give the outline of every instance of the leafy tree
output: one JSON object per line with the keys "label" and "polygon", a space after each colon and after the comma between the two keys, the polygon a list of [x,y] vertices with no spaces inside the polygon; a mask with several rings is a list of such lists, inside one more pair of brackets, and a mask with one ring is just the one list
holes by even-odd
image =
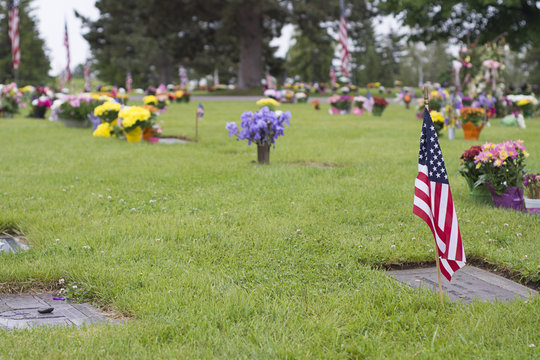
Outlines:
{"label": "leafy tree", "polygon": [[480,44],[491,41],[502,33],[506,34],[507,41],[516,49],[526,45],[540,46],[540,6],[537,0],[470,0],[466,1],[452,0],[381,0],[379,8],[389,14],[397,14],[403,19],[403,23],[411,27],[412,33],[411,39],[417,41],[424,41],[428,43],[438,39],[456,38],[464,41],[469,37],[478,37]]}
{"label": "leafy tree", "polygon": [[[19,37],[21,56],[21,62],[17,71],[18,84],[46,84],[50,79],[47,72],[50,70],[50,63],[45,51],[45,46],[44,42],[39,36],[34,18],[31,14],[31,0],[22,0],[19,5],[19,16],[20,20],[19,29]],[[0,66],[1,72],[0,79],[0,83],[5,83],[14,80],[14,74],[12,66],[11,45],[8,35],[8,21],[9,1],[0,1],[0,34]]]}

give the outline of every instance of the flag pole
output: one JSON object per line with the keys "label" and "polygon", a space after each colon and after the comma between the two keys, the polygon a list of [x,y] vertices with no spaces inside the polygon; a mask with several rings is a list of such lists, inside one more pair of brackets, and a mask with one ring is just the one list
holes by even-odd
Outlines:
{"label": "flag pole", "polygon": [[198,141],[198,125],[199,115],[200,114],[196,113],[195,130],[195,141],[199,142]]}
{"label": "flag pole", "polygon": [[[439,257],[438,248],[435,254],[436,254],[436,266],[437,270],[438,284],[440,299],[441,305],[444,307],[443,295],[441,279],[441,275]],[[428,91],[426,86],[424,86],[424,103],[425,109],[429,111],[429,106]],[[437,248],[437,243],[436,246]]]}

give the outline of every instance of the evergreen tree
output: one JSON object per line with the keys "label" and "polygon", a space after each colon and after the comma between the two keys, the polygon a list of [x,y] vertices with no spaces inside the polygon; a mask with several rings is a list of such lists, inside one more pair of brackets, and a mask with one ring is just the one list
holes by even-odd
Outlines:
{"label": "evergreen tree", "polygon": [[[45,51],[45,46],[44,41],[40,38],[34,18],[31,14],[31,0],[24,0],[19,2],[19,16],[20,20],[19,29],[19,37],[21,57],[21,62],[17,72],[17,82],[20,84],[28,84],[41,85],[47,83],[50,79],[48,75],[50,68],[50,63]],[[1,72],[0,79],[0,83],[5,83],[15,80],[15,75],[12,67],[11,44],[8,35],[8,21],[9,1],[0,1],[0,35],[0,66]]]}

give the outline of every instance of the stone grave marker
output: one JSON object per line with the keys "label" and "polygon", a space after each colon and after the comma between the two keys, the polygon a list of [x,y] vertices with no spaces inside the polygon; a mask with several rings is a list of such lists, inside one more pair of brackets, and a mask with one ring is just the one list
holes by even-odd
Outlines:
{"label": "stone grave marker", "polygon": [[[65,300],[54,300],[55,295],[51,294],[43,294],[35,295],[28,294],[24,295],[0,295],[0,328],[11,330],[45,326],[79,326],[103,323],[120,323],[120,321],[110,319],[89,304],[80,304]],[[47,313],[40,313],[40,310],[47,311],[51,308],[55,309]]]}
{"label": "stone grave marker", "polygon": [[[520,298],[525,300],[539,293],[534,290],[505,278],[478,268],[470,266],[466,266],[457,271],[454,275],[451,283],[441,276],[443,290],[449,297],[453,301],[462,301],[470,303],[476,298],[482,301],[490,301],[509,302],[515,299]],[[431,288],[438,292],[437,271],[435,267],[427,268],[387,271],[387,274],[395,279],[414,287]]]}
{"label": "stone grave marker", "polygon": [[0,235],[0,252],[16,252],[22,250],[27,250],[28,246],[22,242],[20,238],[10,236],[6,235],[2,235],[1,237]]}

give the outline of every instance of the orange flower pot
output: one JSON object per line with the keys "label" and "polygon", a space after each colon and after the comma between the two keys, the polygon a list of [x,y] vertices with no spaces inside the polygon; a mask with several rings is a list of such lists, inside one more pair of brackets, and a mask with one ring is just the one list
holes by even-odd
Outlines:
{"label": "orange flower pot", "polygon": [[483,124],[479,126],[475,126],[472,122],[467,122],[463,124],[462,128],[464,132],[464,138],[467,140],[478,140],[479,136],[480,133],[484,126]]}
{"label": "orange flower pot", "polygon": [[155,133],[153,129],[150,127],[145,127],[142,134],[144,142],[145,141],[150,141],[150,138],[153,137],[154,137]]}

